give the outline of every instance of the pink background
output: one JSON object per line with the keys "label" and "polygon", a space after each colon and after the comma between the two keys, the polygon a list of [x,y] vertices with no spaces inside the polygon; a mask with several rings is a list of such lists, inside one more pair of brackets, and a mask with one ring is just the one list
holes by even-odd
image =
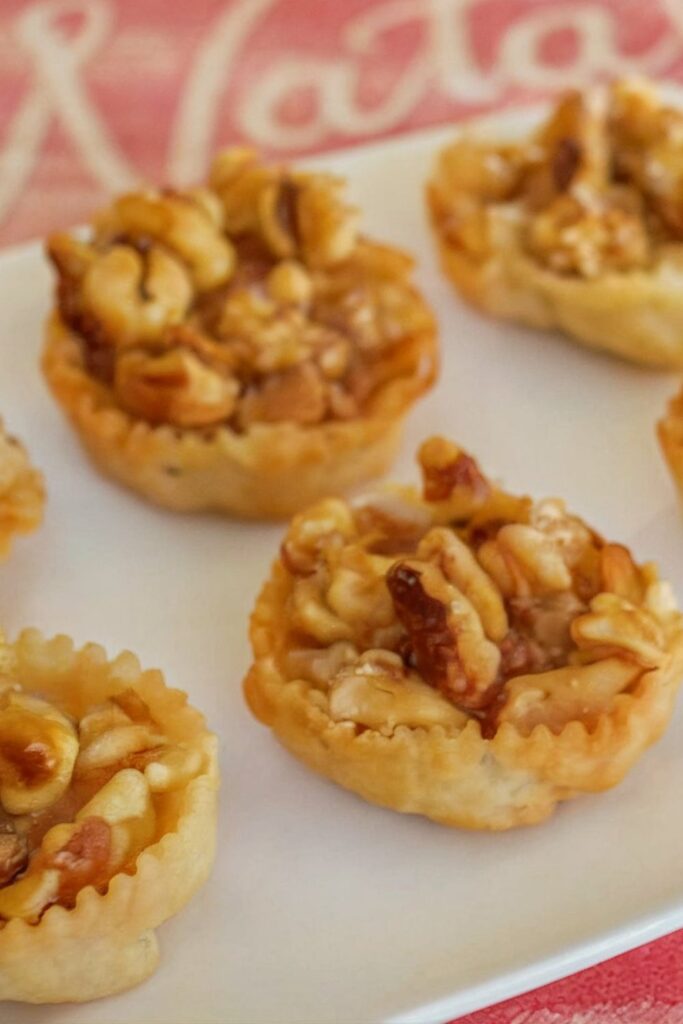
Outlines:
{"label": "pink background", "polygon": [[[215,147],[244,138],[272,154],[303,153],[354,145],[428,125],[463,119],[504,105],[521,104],[579,82],[628,73],[683,79],[683,0],[304,0],[0,0],[0,244],[9,244],[81,221],[112,192],[127,188],[142,179],[181,184],[200,178]],[[678,933],[564,981],[462,1019],[471,1024],[683,1024],[683,933]]]}

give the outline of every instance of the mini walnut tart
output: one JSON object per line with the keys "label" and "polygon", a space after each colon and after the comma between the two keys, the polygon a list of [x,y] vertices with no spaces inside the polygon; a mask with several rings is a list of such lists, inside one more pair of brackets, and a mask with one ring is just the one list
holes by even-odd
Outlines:
{"label": "mini walnut tart", "polygon": [[144,980],[158,965],[158,947],[154,928],[181,908],[206,879],[214,858],[217,778],[216,742],[199,713],[187,705],[184,692],[167,689],[159,671],[142,671],[136,658],[127,651],[108,663],[103,650],[93,643],[76,652],[67,636],[46,640],[34,630],[24,632],[15,644],[0,643],[0,999],[34,1002],[83,1001],[120,991]]}
{"label": "mini walnut tart", "polygon": [[57,307],[48,325],[43,367],[51,388],[98,467],[151,500],[180,511],[212,509],[249,517],[284,517],[327,494],[341,492],[382,472],[393,458],[403,418],[414,401],[432,384],[436,370],[436,335],[433,317],[411,281],[412,259],[403,251],[366,239],[357,232],[357,211],[344,201],[341,179],[262,164],[249,150],[236,149],[217,156],[207,186],[183,191],[146,191],[122,196],[95,220],[87,242],[59,233],[48,241],[48,253],[58,274]]}
{"label": "mini walnut tart", "polygon": [[604,541],[557,498],[537,502],[505,493],[490,483],[470,456],[442,438],[431,438],[419,450],[424,494],[408,487],[394,487],[353,504],[329,498],[294,518],[252,617],[251,636],[255,661],[244,683],[248,705],[289,750],[314,769],[369,800],[405,812],[420,813],[448,825],[497,830],[542,821],[561,800],[614,786],[668,724],[683,669],[683,621],[668,585],[659,580],[654,565],[637,566],[625,546]]}
{"label": "mini walnut tart", "polygon": [[542,328],[559,328],[586,345],[608,351],[638,363],[664,368],[683,367],[683,113],[663,105],[648,83],[621,80],[608,89],[566,95],[539,129],[520,143],[495,142],[463,136],[440,153],[428,191],[428,203],[444,270],[465,298],[495,316]]}
{"label": "mini walnut tart", "polygon": [[0,558],[6,556],[16,535],[30,533],[38,527],[42,520],[45,495],[42,475],[31,465],[25,448],[15,437],[8,435],[0,419]]}

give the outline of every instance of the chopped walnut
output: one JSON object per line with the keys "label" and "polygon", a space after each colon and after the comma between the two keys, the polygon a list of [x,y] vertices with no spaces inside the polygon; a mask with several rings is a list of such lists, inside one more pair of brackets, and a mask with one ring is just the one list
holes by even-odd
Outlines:
{"label": "chopped walnut", "polygon": [[79,825],[65,844],[46,858],[45,868],[58,870],[60,876],[58,892],[58,901],[65,906],[73,906],[78,892],[87,885],[101,886],[108,882],[112,835],[110,825],[100,817],[88,817]]}
{"label": "chopped walnut", "polygon": [[313,295],[314,287],[311,277],[302,264],[294,260],[281,260],[273,269],[267,277],[267,287],[269,292],[274,299],[284,305],[308,305]]}
{"label": "chopped walnut", "polygon": [[618,194],[615,201],[605,200],[599,205],[574,196],[563,196],[538,214],[530,223],[527,238],[529,251],[557,273],[578,275],[585,278],[595,278],[611,271],[625,271],[647,265],[650,261],[650,244],[646,226],[638,213],[618,204]]}
{"label": "chopped walnut", "polygon": [[389,735],[400,725],[427,728],[437,725],[460,729],[467,720],[466,716],[413,673],[407,671],[400,657],[385,650],[368,650],[353,663],[345,665],[333,676],[329,685],[329,706],[331,717],[336,721],[352,721],[358,725],[374,729]]}
{"label": "chopped walnut", "polygon": [[537,725],[542,724],[558,733],[571,721],[583,721],[589,729],[594,728],[599,715],[610,709],[616,696],[628,690],[640,676],[642,670],[631,662],[616,658],[609,658],[588,666],[567,666],[529,676],[521,675],[508,683],[505,693],[505,702],[497,712],[498,722],[513,722],[522,735],[528,735]]}
{"label": "chopped walnut", "polygon": [[590,611],[574,620],[571,627],[571,635],[578,647],[589,653],[593,652],[602,656],[607,649],[633,659],[644,668],[656,668],[667,658],[664,628],[655,615],[645,608],[635,606],[613,593],[603,593],[596,596],[591,603]]}
{"label": "chopped walnut", "polygon": [[508,618],[503,597],[493,581],[480,565],[471,549],[452,531],[442,527],[432,529],[422,539],[417,550],[418,558],[436,562],[446,579],[454,585],[475,608],[487,637],[496,642],[502,641],[508,632]]}
{"label": "chopped walnut", "polygon": [[613,88],[610,126],[615,172],[635,185],[674,238],[680,239],[683,234],[683,117],[680,111],[662,104],[655,93],[646,83],[636,80],[616,82]]}
{"label": "chopped walnut", "polygon": [[320,422],[324,418],[326,410],[326,391],[324,381],[316,367],[311,363],[306,363],[269,376],[260,383],[247,390],[241,405],[239,418],[242,425],[246,427],[254,423],[290,422],[302,424],[312,424]]}
{"label": "chopped walnut", "polygon": [[256,232],[259,227],[259,196],[272,181],[277,171],[260,163],[255,152],[246,147],[237,147],[222,152],[216,157],[210,170],[209,183],[219,198],[223,208],[224,226],[229,234],[237,237]]}
{"label": "chopped walnut", "polygon": [[153,423],[172,422],[185,427],[207,426],[223,421],[234,413],[240,388],[234,377],[223,374],[208,366],[193,351],[178,347],[159,353],[134,347],[121,354],[115,367],[114,390],[122,408]]}
{"label": "chopped walnut", "polygon": [[561,101],[548,122],[540,129],[532,146],[531,165],[525,176],[524,194],[532,214],[528,225],[527,242],[530,252],[555,272],[593,278],[610,271],[623,271],[646,265],[651,258],[649,237],[638,192],[611,180],[612,157],[609,133],[609,104],[605,95],[599,91],[586,93],[572,92]]}
{"label": "chopped walnut", "polygon": [[175,256],[159,246],[150,247],[144,254],[127,245],[116,244],[101,253],[93,250],[65,235],[54,235],[50,241],[48,252],[60,275],[60,304],[67,322],[76,328],[95,335],[98,341],[111,347],[158,340],[167,327],[180,323],[188,312],[192,298],[192,286],[187,272]]}
{"label": "chopped walnut", "polygon": [[294,574],[309,575],[324,563],[325,553],[330,549],[342,545],[357,533],[353,517],[348,507],[342,500],[331,498],[318,503],[306,513],[296,516],[291,523],[281,547],[281,555],[286,568]]}
{"label": "chopped walnut", "polygon": [[357,500],[353,505],[354,519],[358,530],[366,535],[365,548],[373,553],[389,555],[403,553],[413,553],[420,541],[431,525],[433,519],[426,508],[404,489],[391,489],[387,487],[381,491],[369,494]]}
{"label": "chopped walnut", "polygon": [[609,154],[605,134],[607,107],[602,93],[572,91],[562,98],[548,120],[537,132],[529,148],[521,180],[522,191],[530,207],[539,210],[553,204],[557,198],[571,192],[591,193],[604,185],[609,172]]}
{"label": "chopped walnut", "polygon": [[332,644],[323,649],[317,648],[295,648],[287,652],[286,659],[286,671],[290,677],[309,680],[318,686],[327,687],[331,679],[335,677],[342,668],[358,659],[358,649],[351,643],[341,641]]}
{"label": "chopped walnut", "polygon": [[78,741],[72,724],[68,718],[48,703],[20,692],[10,691],[0,695],[0,804],[9,814],[24,814],[41,811],[59,798],[69,785],[78,751]]}
{"label": "chopped walnut", "polygon": [[121,196],[99,219],[98,226],[102,237],[123,237],[132,241],[152,239],[175,254],[188,269],[194,285],[200,291],[206,291],[227,281],[233,272],[235,264],[234,248],[223,232],[218,213],[221,205],[210,202],[210,194],[206,191],[203,200],[198,200],[197,192],[184,193],[168,190],[164,193],[142,192]]}
{"label": "chopped walnut", "polygon": [[385,585],[385,575],[392,559],[370,554],[357,546],[337,546],[333,543],[324,553],[324,559],[312,575],[299,576],[293,589],[291,600],[291,618],[293,627],[297,632],[324,644],[350,640],[356,636],[359,640],[374,647],[390,647],[398,641],[400,631],[394,615],[391,599]]}
{"label": "chopped walnut", "polygon": [[469,519],[477,508],[485,504],[491,493],[491,487],[474,460],[454,444],[439,437],[433,437],[424,442],[419,449],[418,457],[423,479],[423,493],[426,501],[444,503],[444,515],[450,520]]}
{"label": "chopped walnut", "polygon": [[437,568],[427,563],[405,561],[396,563],[387,574],[387,584],[398,617],[407,632],[416,667],[422,676],[462,707],[476,708],[487,702],[489,688],[496,682],[500,661],[500,651],[485,636],[480,620],[469,601],[454,587],[448,583]]}

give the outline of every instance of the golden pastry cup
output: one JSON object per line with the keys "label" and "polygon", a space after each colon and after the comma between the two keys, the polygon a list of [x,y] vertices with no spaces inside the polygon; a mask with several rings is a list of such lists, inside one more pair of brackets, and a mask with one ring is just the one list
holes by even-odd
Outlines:
{"label": "golden pastry cup", "polygon": [[48,321],[42,365],[50,389],[73,425],[86,451],[100,470],[151,501],[178,512],[217,511],[254,519],[284,519],[326,494],[344,492],[383,473],[394,459],[404,418],[415,400],[432,385],[437,369],[436,329],[426,330],[403,342],[402,371],[382,384],[358,418],[306,426],[293,423],[255,424],[241,435],[223,426],[200,430],[150,425],[119,408],[110,390],[85,371],[79,340],[55,312]]}
{"label": "golden pastry cup", "polygon": [[375,803],[453,826],[497,830],[543,821],[561,800],[615,786],[668,724],[683,675],[683,618],[670,588],[650,562],[638,567],[627,548],[604,540],[558,499],[535,500],[507,493],[488,481],[470,455],[438,436],[425,441],[418,453],[424,488],[390,485],[351,504],[341,499],[325,500],[294,517],[250,619],[253,662],[244,682],[245,699],[256,718],[271,728],[280,742],[314,770]]}
{"label": "golden pastry cup", "polygon": [[15,643],[0,648],[2,665],[19,683],[76,714],[120,691],[132,688],[146,703],[169,738],[179,740],[203,754],[203,771],[180,789],[167,794],[157,813],[163,833],[137,856],[133,873],[115,873],[103,894],[91,886],[81,890],[72,910],[56,904],[47,909],[37,925],[15,917],[0,928],[0,1000],[16,1000],[34,1003],[87,1001],[125,990],[145,980],[156,968],[160,959],[155,927],[180,910],[207,878],[214,860],[218,779],[216,739],[207,729],[200,713],[188,705],[185,693],[167,688],[159,670],[142,671],[136,656],[126,651],[110,662],[101,647],[92,643],[77,651],[66,635],[46,640],[37,630],[24,630]]}
{"label": "golden pastry cup", "polygon": [[[0,420],[0,558],[7,555],[16,536],[33,532],[41,524],[45,499],[45,492],[42,474],[31,465],[23,447],[17,439],[9,437]],[[9,473],[4,487],[1,482],[3,475],[3,464],[6,460],[19,461],[18,466]]]}
{"label": "golden pastry cup", "polygon": [[671,717],[683,669],[683,628],[679,629],[665,667],[644,673],[632,691],[615,696],[612,709],[602,714],[594,730],[574,719],[557,734],[541,723],[525,736],[510,721],[501,723],[492,739],[483,738],[479,722],[471,718],[464,728],[397,726],[389,737],[371,728],[357,729],[354,723],[333,721],[318,690],[306,680],[285,678],[272,655],[282,643],[291,580],[281,563],[276,563],[257,601],[251,622],[251,640],[255,661],[244,682],[246,700],[254,716],[273,731],[280,743],[310,768],[373,803],[401,812],[423,815],[445,825],[474,829],[500,830],[544,821],[560,802],[583,793],[600,792],[619,783],[649,745],[661,736]]}

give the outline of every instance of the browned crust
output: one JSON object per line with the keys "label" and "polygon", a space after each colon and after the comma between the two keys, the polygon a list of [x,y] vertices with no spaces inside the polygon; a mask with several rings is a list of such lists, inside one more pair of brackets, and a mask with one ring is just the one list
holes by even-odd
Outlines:
{"label": "browned crust", "polygon": [[212,510],[249,518],[279,519],[287,517],[321,497],[345,491],[385,472],[394,457],[403,420],[413,402],[433,384],[438,366],[435,326],[403,342],[410,357],[406,361],[406,371],[380,387],[362,418],[304,427],[293,423],[258,424],[240,436],[224,426],[206,431],[181,430],[168,426],[153,426],[131,417],[117,405],[110,390],[86,373],[78,339],[65,325],[56,312],[48,320],[42,364],[50,389],[73,425],[93,462],[104,472],[151,501],[177,511]]}

